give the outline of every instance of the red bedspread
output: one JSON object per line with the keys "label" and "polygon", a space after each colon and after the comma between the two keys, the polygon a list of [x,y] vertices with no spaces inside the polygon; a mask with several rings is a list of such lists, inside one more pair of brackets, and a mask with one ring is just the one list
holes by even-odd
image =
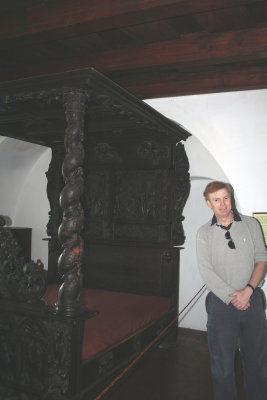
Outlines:
{"label": "red bedspread", "polygon": [[[128,336],[161,316],[170,309],[171,303],[168,298],[153,296],[148,296],[125,293],[93,289],[82,289],[81,299],[86,308],[97,311],[99,314],[85,321],[85,327],[82,354],[83,361],[120,340]],[[53,305],[57,299],[57,293],[59,285],[49,285],[44,298],[49,305]]]}

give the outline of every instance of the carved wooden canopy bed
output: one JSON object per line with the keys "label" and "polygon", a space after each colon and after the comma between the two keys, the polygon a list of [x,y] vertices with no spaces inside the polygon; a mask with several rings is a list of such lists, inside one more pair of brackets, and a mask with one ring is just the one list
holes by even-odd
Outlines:
{"label": "carved wooden canopy bed", "polygon": [[134,359],[173,319],[177,313],[179,246],[183,244],[182,211],[190,190],[189,166],[182,142],[190,135],[181,126],[163,116],[93,69],[70,72],[9,82],[0,84],[0,134],[51,147],[52,157],[47,176],[47,193],[51,208],[47,228],[49,247],[48,278],[46,279],[41,262],[27,262],[19,256],[19,243],[13,239],[10,230],[1,226],[0,281],[0,384],[7,390],[14,389],[31,399],[88,399],[88,393],[101,381]]}

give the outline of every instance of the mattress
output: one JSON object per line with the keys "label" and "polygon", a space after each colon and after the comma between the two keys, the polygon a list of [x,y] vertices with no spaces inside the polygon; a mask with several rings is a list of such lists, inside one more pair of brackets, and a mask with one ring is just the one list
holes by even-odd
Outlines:
{"label": "mattress", "polygon": [[[85,324],[82,351],[82,359],[85,360],[120,341],[164,315],[171,307],[171,302],[168,298],[156,296],[150,296],[127,293],[87,288],[83,288],[81,295],[81,300],[85,308],[96,311],[96,315],[86,320]],[[44,298],[48,305],[54,305],[57,300],[57,296],[59,285],[57,284],[48,285]]]}

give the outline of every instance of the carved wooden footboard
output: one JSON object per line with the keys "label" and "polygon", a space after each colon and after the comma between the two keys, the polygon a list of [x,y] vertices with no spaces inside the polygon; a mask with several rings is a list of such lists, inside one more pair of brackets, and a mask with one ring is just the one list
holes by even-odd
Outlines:
{"label": "carved wooden footboard", "polygon": [[[2,387],[0,391],[0,398],[7,400],[8,392],[13,399],[15,394],[27,393],[26,398],[33,399],[62,399],[71,398],[80,391],[80,378],[79,371],[81,367],[81,352],[84,318],[70,318],[55,314],[53,307],[49,307],[42,298],[46,289],[46,275],[41,261],[33,262],[26,262],[24,258],[18,257],[20,250],[19,244],[13,236],[10,230],[4,228],[4,221],[1,216],[0,237],[0,365],[0,383]],[[88,311],[85,317],[89,317],[95,314]]]}

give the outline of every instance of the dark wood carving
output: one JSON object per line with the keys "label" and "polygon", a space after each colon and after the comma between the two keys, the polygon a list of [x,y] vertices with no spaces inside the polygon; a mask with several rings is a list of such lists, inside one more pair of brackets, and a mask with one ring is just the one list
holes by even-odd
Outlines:
{"label": "dark wood carving", "polygon": [[20,400],[19,395],[25,392],[24,398],[28,400],[64,400],[70,397],[73,390],[72,386],[75,385],[71,377],[71,371],[75,364],[72,353],[74,351],[79,351],[75,344],[74,337],[76,340],[82,327],[81,322],[59,320],[47,311],[37,308],[31,310],[31,316],[26,315],[26,309],[20,314],[11,315],[0,310],[0,367],[1,371],[0,382],[0,400],[9,399],[9,396],[1,398],[1,385],[3,382],[6,386],[5,393],[7,394],[10,390],[10,399]]}
{"label": "dark wood carving", "polygon": [[179,244],[183,244],[185,239],[182,223],[183,219],[182,212],[190,192],[189,162],[182,143],[178,143],[175,147],[174,173],[173,188],[174,188],[173,195],[172,219],[172,241]]}
{"label": "dark wood carving", "polygon": [[[63,395],[69,392],[69,385],[71,362],[72,323],[65,323],[53,317],[42,298],[46,289],[46,277],[41,261],[33,262],[26,262],[23,257],[17,257],[21,250],[19,244],[12,234],[12,230],[4,228],[4,219],[0,216],[0,345],[0,400],[19,399],[16,394],[25,391],[30,395],[24,398],[28,400],[47,399],[64,399]],[[1,384],[5,385],[2,398]],[[21,304],[19,310],[13,307],[17,304]],[[80,325],[76,323],[77,329]]]}
{"label": "dark wood carving", "polygon": [[[182,212],[190,189],[189,166],[183,145],[149,140],[142,141],[138,139],[129,141],[123,140],[119,142],[115,141],[90,143],[89,157],[87,157],[84,169],[85,177],[85,194],[84,198],[85,220],[85,227],[84,234],[86,239],[90,241],[103,241],[163,244],[170,243],[177,245],[183,244],[185,239],[182,224],[183,217]],[[100,153],[100,149],[106,149]]]}
{"label": "dark wood carving", "polygon": [[112,351],[107,353],[104,356],[99,359],[98,372],[99,376],[103,375],[109,372],[113,368],[114,364],[114,355]]}
{"label": "dark wood carving", "polygon": [[18,255],[22,257],[27,261],[31,261],[32,240],[32,230],[31,228],[21,227],[6,226],[5,229],[7,229],[11,230],[12,234],[14,237],[18,242],[21,247],[21,253]]}
{"label": "dark wood carving", "polygon": [[[190,136],[183,128],[162,116],[93,69],[88,69],[0,85],[0,129],[12,137],[52,147],[52,157],[47,176],[47,191],[51,209],[47,226],[49,241],[49,282],[62,281],[55,307],[48,307],[42,299],[45,287],[41,262],[22,262],[18,256],[18,245],[2,226],[0,230],[0,398],[2,382],[6,390],[4,400],[14,400],[20,396],[28,400],[79,400],[101,380],[128,363],[173,319],[177,312],[179,249],[175,246],[183,244],[182,212],[190,189],[188,161],[181,141]],[[84,310],[80,298],[82,285],[94,288],[171,298],[171,309],[157,320],[87,360],[82,360],[82,344],[84,319],[96,313]]]}
{"label": "dark wood carving", "polygon": [[163,159],[167,160],[170,156],[170,147],[167,145],[163,145],[159,143],[157,143],[151,140],[145,140],[137,149],[137,154],[140,158],[145,160],[152,161],[153,166],[154,165],[159,165],[160,161]]}
{"label": "dark wood carving", "polygon": [[39,260],[36,263],[32,260],[26,262],[24,258],[17,256],[21,253],[21,248],[19,244],[12,234],[12,231],[4,228],[5,220],[0,216],[0,297],[6,299],[16,300],[29,303],[33,303],[40,302],[43,295],[44,295],[46,288],[46,280],[43,263]]}
{"label": "dark wood carving", "polygon": [[64,102],[66,109],[66,113],[67,125],[64,144],[65,143],[66,154],[62,168],[62,172],[65,184],[60,196],[60,203],[63,214],[63,219],[59,229],[59,239],[62,245],[62,252],[58,261],[58,268],[63,281],[58,294],[58,301],[56,305],[56,310],[66,315],[73,315],[82,312],[82,306],[80,300],[80,296],[82,285],[82,275],[81,266],[84,246],[83,239],[80,234],[83,228],[84,217],[83,210],[80,200],[84,189],[83,167],[84,153],[83,143],[84,131],[84,117],[86,109],[87,95],[84,91],[76,90],[71,91],[67,91],[64,96]]}

